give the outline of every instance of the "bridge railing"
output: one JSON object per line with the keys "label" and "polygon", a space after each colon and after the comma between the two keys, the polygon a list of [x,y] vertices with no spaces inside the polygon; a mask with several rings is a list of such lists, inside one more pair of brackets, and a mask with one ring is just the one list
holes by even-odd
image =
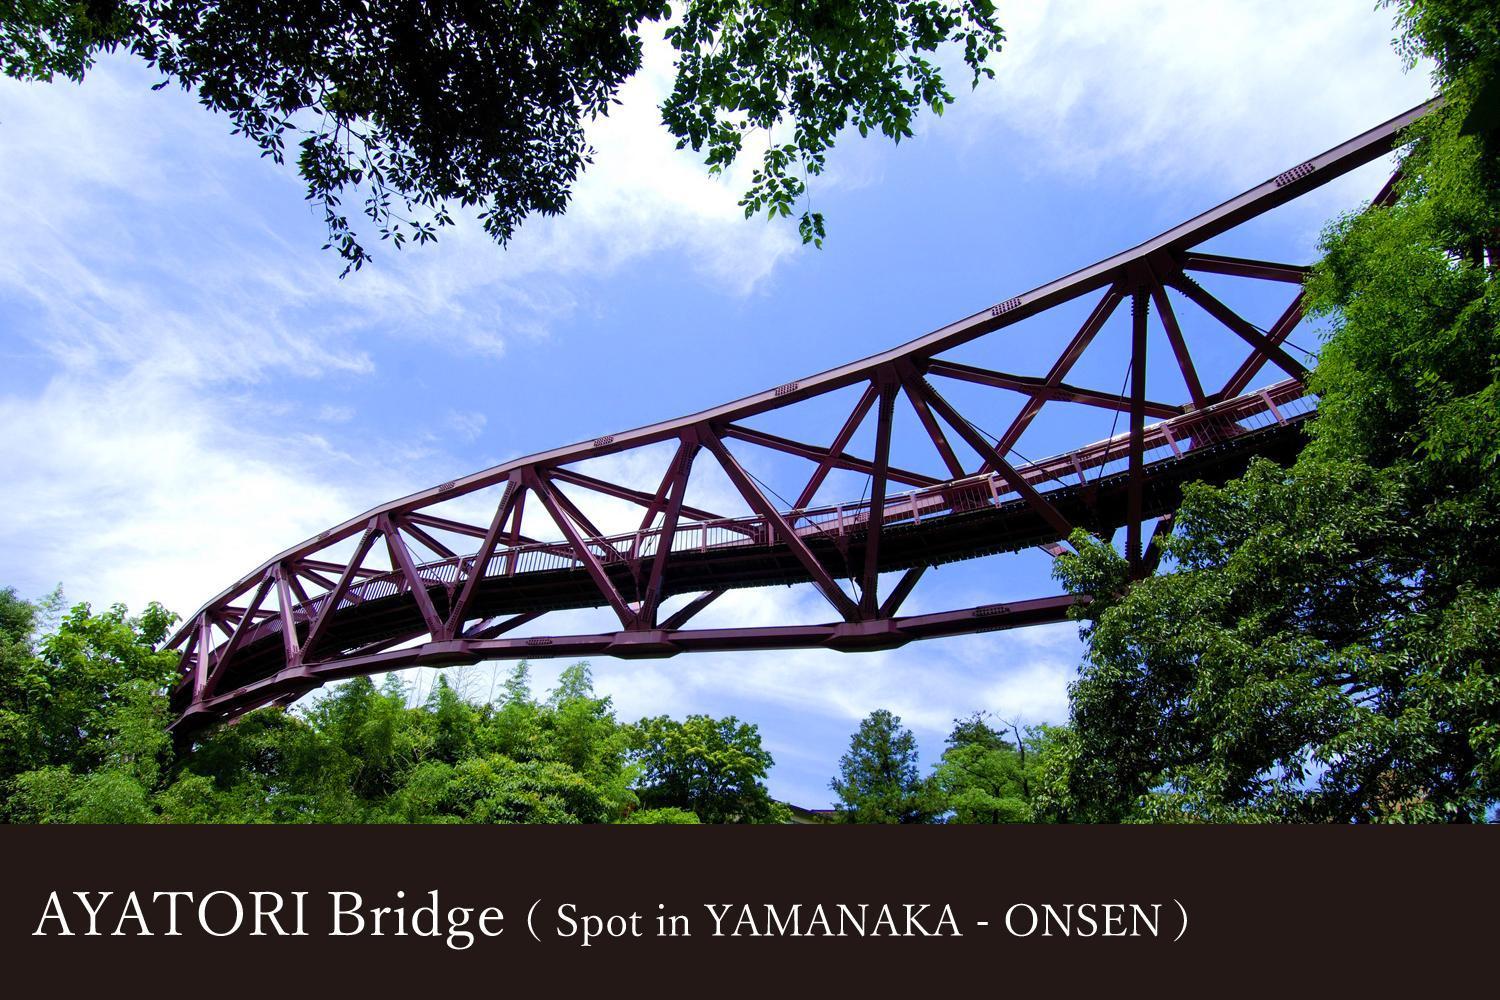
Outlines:
{"label": "bridge railing", "polygon": [[[1143,465],[1175,460],[1186,454],[1268,428],[1305,419],[1316,410],[1317,401],[1297,380],[1288,380],[1259,391],[1147,426],[1143,436]],[[1018,501],[1019,494],[999,472],[973,476],[889,497],[881,514],[886,525],[965,513]],[[1128,431],[1074,450],[1014,468],[1038,493],[1075,486],[1127,470],[1130,439]],[[671,543],[671,552],[707,552],[774,544],[779,527],[765,517],[754,515],[717,521],[680,521]],[[484,567],[484,578],[580,568],[584,562],[562,542],[541,542],[515,546],[493,554]],[[865,532],[872,515],[870,501],[864,500],[784,513],[787,522],[801,538],[838,537]],[[658,555],[662,528],[584,539],[590,551],[604,566]],[[350,588],[339,608],[397,595],[410,587],[404,575],[395,570],[368,578]],[[417,574],[429,585],[454,586],[465,577],[474,556],[453,557],[419,565]],[[322,595],[299,607],[296,617],[315,616],[328,596]],[[280,632],[281,621],[269,616],[257,629]]]}

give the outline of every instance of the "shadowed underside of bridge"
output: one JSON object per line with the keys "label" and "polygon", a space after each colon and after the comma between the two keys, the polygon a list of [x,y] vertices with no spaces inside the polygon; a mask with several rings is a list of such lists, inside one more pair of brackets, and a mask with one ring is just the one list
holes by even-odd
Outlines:
{"label": "shadowed underside of bridge", "polygon": [[[902,617],[900,608],[929,567],[1038,546],[1054,556],[1077,527],[1107,537],[1124,527],[1126,556],[1137,574],[1154,569],[1157,545],[1142,538],[1148,521],[1167,531],[1186,482],[1226,482],[1260,454],[1284,461],[1296,453],[1317,401],[1305,391],[1306,369],[1283,346],[1301,320],[1305,266],[1201,252],[1196,248],[1391,150],[1425,105],[1336,147],[1131,250],[1003,302],[890,351],[699,413],[523,458],[378,507],[276,556],[205,604],[168,642],[181,653],[181,678],[172,695],[179,737],[261,705],[287,702],[331,680],[419,665],[442,666],[499,658],[589,655],[657,657],[688,651],[825,647],[848,651],[891,648],[912,640],[1062,620],[1075,599],[1061,594]],[[1064,341],[1046,375],[1017,375],[948,358],[954,349],[1086,296],[1088,318]],[[826,622],[718,628],[689,628],[693,616],[732,588],[811,583],[830,605]],[[1112,410],[1124,432],[1041,461],[1025,461],[1014,449],[1023,434],[1053,401]],[[1115,312],[1130,312],[1127,391],[1113,393],[1072,384],[1069,374]],[[1288,303],[1269,327],[1257,327],[1198,282],[1202,275],[1288,286]],[[1230,332],[1246,347],[1245,359],[1222,384],[1204,385],[1184,334],[1196,323]],[[822,396],[853,387],[858,400],[839,425],[787,438],[748,423],[783,409],[797,417]],[[623,483],[579,468],[593,459],[670,448],[665,470],[653,484]],[[942,473],[913,471],[892,462],[892,423],[903,396]],[[811,463],[812,473],[792,502],[771,493],[752,472],[756,452],[792,455]],[[550,612],[607,607],[618,627],[594,634],[512,636]],[[749,514],[727,515],[686,502],[695,471],[708,463],[726,480]],[[970,383],[1021,401],[998,436],[985,432],[992,412],[974,404],[955,405],[952,383]],[[586,495],[637,508],[638,528],[607,534],[584,512]],[[865,477],[866,493],[858,502],[810,505],[835,469]],[[1188,398],[1170,404],[1146,397],[1148,369],[1172,366]],[[1171,348],[1147,356],[1148,328],[1155,323]],[[855,454],[852,441],[869,424],[868,454]],[[663,605],[680,595],[694,595],[668,614]],[[1265,369],[1280,380],[1253,390]],[[902,572],[883,594],[880,575]],[[1393,198],[1389,182],[1374,202]]]}

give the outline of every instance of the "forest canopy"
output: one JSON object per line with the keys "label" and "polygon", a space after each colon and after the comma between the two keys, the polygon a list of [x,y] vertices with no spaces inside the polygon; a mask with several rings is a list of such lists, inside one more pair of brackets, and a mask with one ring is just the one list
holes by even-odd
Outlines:
{"label": "forest canopy", "polygon": [[[397,674],[344,681],[292,710],[265,707],[203,734],[187,745],[173,745],[166,689],[176,676],[177,654],[158,649],[176,617],[155,603],[134,618],[119,604],[98,614],[83,603],[64,613],[60,593],[34,604],[6,589],[0,597],[0,821],[29,823],[782,823],[792,821],[793,807],[771,798],[765,780],[774,762],[754,724],[699,714],[619,722],[610,698],[596,693],[588,663],[570,664],[544,698],[533,693],[529,665],[524,661],[492,677],[482,696],[474,673],[439,674],[424,697]],[[998,822],[1029,819],[1025,753],[1040,734],[1027,732],[1024,746],[1011,743],[979,715],[960,721],[932,778],[917,778],[914,739],[889,712],[878,711],[859,728],[851,755],[863,754],[864,771],[846,764],[839,811],[794,810],[805,820],[865,822]],[[911,773],[893,788],[880,779],[895,753]],[[872,747],[866,734],[877,730],[895,738]]]}

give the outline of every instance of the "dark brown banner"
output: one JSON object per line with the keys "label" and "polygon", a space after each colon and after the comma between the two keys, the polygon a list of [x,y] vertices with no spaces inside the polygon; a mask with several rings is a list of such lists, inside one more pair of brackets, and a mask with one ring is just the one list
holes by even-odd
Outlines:
{"label": "dark brown banner", "polygon": [[1496,837],[1490,829],[928,827],[924,828],[456,827],[166,828],[0,828],[7,871],[0,944],[13,969],[63,989],[112,988],[141,976],[205,987],[284,983],[292,996],[335,986],[378,991],[460,984],[622,988],[656,983],[729,993],[974,985],[1003,990],[1026,986],[1135,988],[1200,993],[1231,987],[1387,986],[1404,977],[1455,985],[1477,974],[1495,945]]}

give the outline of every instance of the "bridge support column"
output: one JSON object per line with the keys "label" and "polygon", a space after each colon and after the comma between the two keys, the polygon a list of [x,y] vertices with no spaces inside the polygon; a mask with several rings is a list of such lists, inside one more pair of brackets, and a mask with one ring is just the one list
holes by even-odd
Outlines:
{"label": "bridge support column", "polygon": [[879,393],[874,465],[867,521],[863,572],[861,580],[859,609],[861,618],[870,619],[876,616],[878,605],[878,564],[885,512],[892,424],[896,394],[899,382],[895,371],[888,366],[880,370],[878,379]]}
{"label": "bridge support column", "polygon": [[1126,558],[1132,577],[1139,577],[1143,566],[1142,529],[1144,471],[1143,467],[1145,414],[1147,327],[1149,304],[1146,288],[1139,288],[1132,294],[1132,309],[1131,387],[1129,422],[1129,475],[1127,487]]}

